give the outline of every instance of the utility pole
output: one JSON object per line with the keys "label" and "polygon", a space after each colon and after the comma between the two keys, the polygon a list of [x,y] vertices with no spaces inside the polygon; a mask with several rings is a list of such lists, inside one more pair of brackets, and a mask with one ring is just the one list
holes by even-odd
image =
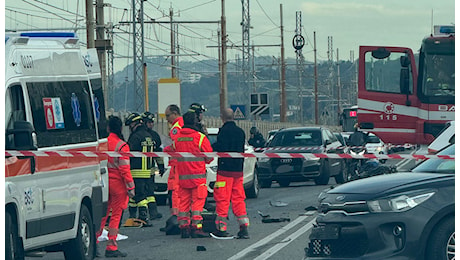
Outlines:
{"label": "utility pole", "polygon": [[337,47],[337,53],[336,51],[337,59],[337,96],[337,117],[338,121],[337,124],[340,125],[340,117],[341,111],[340,107],[341,97],[341,93],[340,76],[340,71],[339,54],[339,50]]}
{"label": "utility pole", "polygon": [[170,34],[171,56],[171,77],[173,78],[177,78],[176,74],[175,55],[175,37],[173,21],[173,10],[171,6],[169,10],[170,22],[170,30],[171,30]]}
{"label": "utility pole", "polygon": [[132,16],[133,18],[132,25],[133,23],[133,55],[134,59],[133,64],[133,69],[134,75],[133,80],[135,91],[135,96],[134,100],[135,104],[135,110],[139,112],[145,109],[144,98],[144,84],[145,80],[143,70],[144,72],[144,19],[143,4],[144,0],[132,0],[133,12]]}
{"label": "utility pole", "polygon": [[280,19],[281,41],[281,58],[280,62],[281,66],[280,85],[280,122],[286,122],[286,91],[285,93],[286,85],[286,66],[285,59],[284,54],[285,56],[284,41],[284,37],[283,16],[283,7],[281,3],[280,6]]}
{"label": "utility pole", "polygon": [[102,85],[103,92],[107,94],[104,95],[104,100],[105,104],[108,104],[107,72],[106,57],[106,51],[113,49],[113,42],[109,39],[105,39],[106,32],[105,29],[106,28],[104,20],[104,8],[107,4],[104,4],[104,0],[96,0],[96,37],[95,46],[97,50],[101,73]]}
{"label": "utility pole", "polygon": [[[299,82],[298,80],[299,86],[298,88],[299,92],[299,105],[300,109],[299,118],[300,123],[303,124],[303,96],[302,89],[303,85],[302,80],[303,74],[302,76],[303,66],[303,60],[302,49],[304,45],[305,42],[301,31],[302,24],[301,23],[301,11],[297,11],[296,14],[296,35],[294,40],[299,47],[297,48],[294,46],[296,49],[296,62],[298,70],[299,76]],[[298,42],[303,41],[300,43]]]}
{"label": "utility pole", "polygon": [[318,82],[317,63],[317,56],[316,37],[316,33],[314,30],[314,73],[315,87],[314,91],[315,99],[315,124],[318,125],[319,123],[319,116],[318,97]]}
{"label": "utility pole", "polygon": [[225,0],[221,0],[221,59],[222,57],[221,66],[221,75],[220,98],[220,112],[223,113],[227,106],[227,46],[226,48],[227,42],[226,22],[225,11]]}
{"label": "utility pole", "polygon": [[93,4],[93,0],[86,0],[86,26],[87,44],[87,48],[93,48],[95,47],[94,34],[95,29],[94,24],[94,15]]}

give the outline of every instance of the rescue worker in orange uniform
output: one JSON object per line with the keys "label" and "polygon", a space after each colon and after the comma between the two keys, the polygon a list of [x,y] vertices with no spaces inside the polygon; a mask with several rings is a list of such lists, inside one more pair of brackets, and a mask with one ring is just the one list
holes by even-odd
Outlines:
{"label": "rescue worker in orange uniform", "polygon": [[[177,159],[176,165],[179,178],[179,192],[180,202],[178,219],[179,227],[181,230],[181,238],[186,238],[190,237],[195,238],[209,237],[208,233],[203,232],[202,227],[202,223],[203,219],[201,215],[207,197],[206,174],[206,164],[211,162],[214,158],[190,157],[182,157]],[[194,112],[188,112],[183,115],[184,122],[184,126],[179,132],[173,144],[174,151],[179,152],[212,152],[212,148],[210,142],[204,134],[199,132],[196,126],[197,118]]]}
{"label": "rescue worker in orange uniform", "polygon": [[[170,192],[170,199],[171,215],[177,216],[179,212],[180,201],[178,192],[179,188],[179,180],[177,172],[177,169],[175,165],[176,159],[170,157],[169,161],[170,171],[168,179],[168,189]],[[178,135],[184,124],[183,118],[180,113],[180,108],[174,104],[170,104],[165,110],[165,116],[168,122],[171,126],[169,134],[170,137],[173,142],[176,140]],[[167,146],[169,147],[165,147],[164,151],[172,151],[172,146]]]}
{"label": "rescue worker in orange uniform", "polygon": [[[216,202],[216,227],[218,231],[212,234],[213,237],[232,237],[227,231],[227,220],[229,208],[231,203],[233,212],[236,217],[240,227],[237,238],[248,239],[249,237],[248,233],[249,219],[246,212],[245,195],[243,184],[243,170],[244,158],[219,158],[216,180],[214,188],[214,198]],[[221,118],[224,124],[219,130],[216,142],[212,145],[214,152],[235,152],[244,153],[245,135],[243,130],[235,124],[233,109],[227,108],[221,113]]]}
{"label": "rescue worker in orange uniform", "polygon": [[[124,156],[120,157],[108,157],[109,195],[108,206],[106,215],[102,220],[101,225],[96,237],[101,235],[110,212],[111,210],[111,218],[109,223],[108,240],[105,253],[105,257],[127,257],[126,253],[119,251],[116,240],[119,226],[123,210],[127,208],[128,199],[133,197],[135,195],[134,191],[135,185],[130,170],[130,161],[128,156]],[[109,117],[107,129],[109,133],[108,140],[108,151],[122,152],[129,153],[130,151],[128,144],[124,140],[122,133],[122,122],[120,118],[115,116]]]}

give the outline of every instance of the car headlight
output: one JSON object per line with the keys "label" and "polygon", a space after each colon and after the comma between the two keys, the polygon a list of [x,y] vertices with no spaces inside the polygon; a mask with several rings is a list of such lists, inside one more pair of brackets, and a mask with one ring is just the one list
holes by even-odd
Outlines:
{"label": "car headlight", "polygon": [[369,201],[367,203],[370,211],[375,213],[378,212],[403,212],[411,209],[419,205],[427,200],[436,193],[433,191],[428,191],[424,190],[426,191],[407,194],[400,194],[390,197]]}
{"label": "car headlight", "polygon": [[377,153],[378,152],[382,151],[382,146],[381,148],[380,146],[376,148]]}

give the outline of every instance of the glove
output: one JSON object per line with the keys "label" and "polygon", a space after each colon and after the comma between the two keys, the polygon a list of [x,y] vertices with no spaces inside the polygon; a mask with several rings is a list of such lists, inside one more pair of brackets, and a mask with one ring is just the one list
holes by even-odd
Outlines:
{"label": "glove", "polygon": [[160,177],[162,177],[164,175],[165,171],[165,169],[164,164],[160,164],[158,165]]}
{"label": "glove", "polygon": [[133,198],[135,195],[135,190],[133,189],[129,190],[128,189],[128,194],[129,198]]}

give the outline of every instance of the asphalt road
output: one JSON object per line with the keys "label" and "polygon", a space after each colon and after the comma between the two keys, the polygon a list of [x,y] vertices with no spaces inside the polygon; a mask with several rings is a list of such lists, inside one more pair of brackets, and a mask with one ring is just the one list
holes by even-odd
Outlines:
{"label": "asphalt road", "polygon": [[[308,182],[292,183],[290,187],[282,188],[275,184],[270,188],[261,190],[258,199],[247,199],[247,210],[250,221],[249,233],[250,239],[217,240],[213,238],[189,239],[181,239],[179,235],[168,236],[158,229],[164,226],[169,213],[169,206],[159,206],[159,211],[165,216],[160,220],[153,221],[153,227],[139,228],[132,228],[122,227],[119,232],[129,238],[118,242],[120,250],[128,253],[127,259],[139,260],[212,259],[226,259],[230,260],[245,259],[255,259],[259,260],[268,259],[290,259],[299,260],[304,258],[304,249],[307,245],[308,238],[316,213],[305,211],[306,206],[317,206],[317,197],[321,191],[335,184],[334,178],[330,178],[329,185],[318,186],[312,181]],[[400,172],[415,166],[415,161],[387,160],[386,165],[397,165]],[[39,258],[33,257],[25,257],[29,260],[40,259],[47,260],[64,259],[62,251],[54,253],[48,253],[43,257]],[[270,215],[270,218],[286,218],[291,221],[275,223],[262,223],[261,213],[265,215]],[[229,232],[235,235],[238,231],[237,221],[234,216],[230,213]],[[99,252],[104,253],[106,242],[100,242],[99,247]],[[207,251],[197,251],[198,246],[204,247]],[[417,152],[415,151],[406,151],[402,153]],[[212,197],[208,200],[213,202]]]}

